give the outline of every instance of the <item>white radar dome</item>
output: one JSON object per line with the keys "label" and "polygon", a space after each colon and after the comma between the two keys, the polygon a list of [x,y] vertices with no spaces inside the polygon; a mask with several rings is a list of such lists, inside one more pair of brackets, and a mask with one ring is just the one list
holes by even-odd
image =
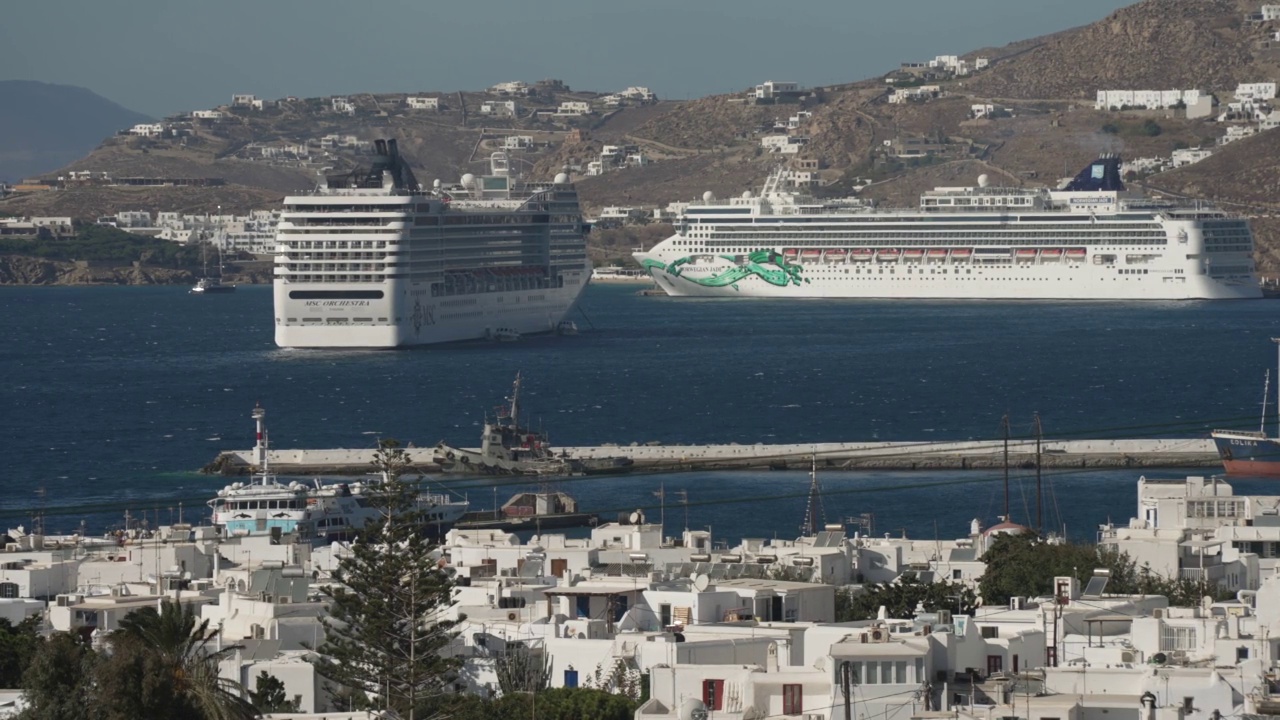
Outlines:
{"label": "white radar dome", "polygon": [[441,189],[442,184],[440,179],[435,179],[433,182],[433,188],[437,189]]}
{"label": "white radar dome", "polygon": [[748,190],[747,190],[743,192],[741,197],[744,199],[750,199],[754,196],[753,195],[752,191]]}
{"label": "white radar dome", "polygon": [[989,186],[990,182],[990,177],[986,174],[981,174],[978,178],[978,183],[979,187],[985,188]]}
{"label": "white radar dome", "polygon": [[472,187],[475,182],[475,176],[470,173],[465,173],[461,178],[461,185],[465,187]]}
{"label": "white radar dome", "polygon": [[556,175],[554,179],[554,184],[567,184],[569,181],[569,174],[562,172]]}
{"label": "white radar dome", "polygon": [[710,202],[714,201],[715,197],[714,192],[708,190],[708,191],[704,192],[702,197],[704,202]]}

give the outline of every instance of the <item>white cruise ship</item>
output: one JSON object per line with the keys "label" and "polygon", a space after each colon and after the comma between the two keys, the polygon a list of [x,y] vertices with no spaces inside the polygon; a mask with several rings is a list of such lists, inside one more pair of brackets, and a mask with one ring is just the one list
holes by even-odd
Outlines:
{"label": "white cruise ship", "polygon": [[938,188],[923,195],[919,210],[898,211],[878,210],[850,201],[822,202],[778,190],[779,175],[772,175],[761,193],[717,203],[708,192],[703,203],[690,205],[676,221],[676,234],[636,257],[660,287],[672,296],[873,298],[1076,299],[1142,300],[1259,298],[1262,294],[1253,263],[1253,238],[1247,221],[1200,203],[1176,204],[1126,196],[1119,174],[1120,158],[1107,155],[1092,163],[1062,190],[995,188],[980,176],[978,187]]}
{"label": "white cruise ship", "polygon": [[458,185],[422,188],[398,153],[395,140],[377,140],[374,164],[346,175],[330,176],[314,195],[287,196],[278,230],[274,288],[275,339],[278,346],[293,348],[385,348],[495,337],[498,330],[519,335],[553,332],[570,311],[589,280],[591,269],[586,256],[585,231],[575,188],[563,172],[551,183],[526,183],[509,172],[507,155],[494,152],[489,176],[464,175]]}

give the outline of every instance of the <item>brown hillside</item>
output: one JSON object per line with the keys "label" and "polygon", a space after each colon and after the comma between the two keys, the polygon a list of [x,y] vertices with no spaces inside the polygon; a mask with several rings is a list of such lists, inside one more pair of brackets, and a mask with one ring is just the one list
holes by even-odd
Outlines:
{"label": "brown hillside", "polygon": [[1275,214],[1280,208],[1280,132],[1272,130],[1224,146],[1206,160],[1150,177],[1146,182],[1150,187],[1183,196],[1210,199],[1248,211]]}
{"label": "brown hillside", "polygon": [[1199,89],[1221,92],[1234,88],[1237,83],[1259,79],[1251,48],[1254,37],[1261,37],[1265,29],[1243,25],[1244,10],[1257,11],[1258,3],[1244,3],[1233,0],[1146,0],[1119,10],[1100,22],[1044,39],[1044,43],[1020,55],[994,64],[992,68],[962,82],[964,91],[995,98],[1092,99],[1097,89]]}
{"label": "brown hillside", "polygon": [[214,212],[220,205],[224,213],[246,214],[249,210],[278,207],[283,195],[269,190],[236,185],[211,188],[189,187],[134,187],[118,186],[72,189],[13,195],[0,201],[0,216],[68,216],[79,219],[91,220],[124,210],[139,210],[151,212],[168,211],[197,214]]}

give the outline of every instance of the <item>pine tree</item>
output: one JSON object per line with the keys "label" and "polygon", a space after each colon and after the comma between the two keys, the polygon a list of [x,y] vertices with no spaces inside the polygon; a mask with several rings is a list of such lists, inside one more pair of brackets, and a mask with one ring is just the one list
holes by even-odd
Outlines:
{"label": "pine tree", "polygon": [[256,678],[256,689],[249,691],[249,700],[257,710],[263,713],[299,712],[300,702],[287,700],[284,683],[264,670]]}
{"label": "pine tree", "polygon": [[402,477],[412,461],[393,439],[381,442],[372,464],[383,479],[381,486],[368,492],[367,501],[380,511],[351,545],[349,555],[341,559],[328,592],[329,614],[325,620],[326,637],[313,660],[319,674],[342,690],[348,691],[357,705],[388,709],[412,720],[417,705],[446,689],[452,680],[457,660],[443,657],[440,651],[454,639],[453,623],[438,616],[450,605],[452,583],[432,558],[433,544],[427,539],[422,515],[417,506],[418,489]]}

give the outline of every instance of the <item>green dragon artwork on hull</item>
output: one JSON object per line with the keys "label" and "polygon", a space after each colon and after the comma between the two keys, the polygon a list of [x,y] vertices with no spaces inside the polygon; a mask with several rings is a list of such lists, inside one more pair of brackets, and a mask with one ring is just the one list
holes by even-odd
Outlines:
{"label": "green dragon artwork on hull", "polygon": [[[809,279],[801,276],[803,268],[798,264],[788,262],[782,254],[772,250],[757,250],[740,259],[735,256],[721,255],[722,259],[737,263],[737,267],[707,278],[683,278],[689,281],[707,287],[719,287],[730,286],[735,290],[739,290],[737,283],[746,278],[754,275],[773,285],[781,287],[810,283]],[[646,259],[641,264],[646,270],[659,269],[675,277],[682,277],[682,266],[692,262],[692,257],[684,257],[665,265],[657,260]]]}

